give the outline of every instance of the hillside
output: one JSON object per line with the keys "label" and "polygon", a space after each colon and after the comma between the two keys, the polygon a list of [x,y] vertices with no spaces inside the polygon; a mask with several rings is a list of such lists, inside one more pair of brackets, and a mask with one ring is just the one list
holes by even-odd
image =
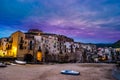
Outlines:
{"label": "hillside", "polygon": [[116,41],[116,42],[112,44],[113,43],[106,44],[104,43],[94,44],[98,47],[109,47],[120,48],[120,40]]}
{"label": "hillside", "polygon": [[120,40],[119,40],[113,44],[114,49],[115,48],[119,48],[118,47],[120,48]]}
{"label": "hillside", "polygon": [[100,43],[98,44],[94,44],[98,47],[112,47],[114,45],[110,44]]}

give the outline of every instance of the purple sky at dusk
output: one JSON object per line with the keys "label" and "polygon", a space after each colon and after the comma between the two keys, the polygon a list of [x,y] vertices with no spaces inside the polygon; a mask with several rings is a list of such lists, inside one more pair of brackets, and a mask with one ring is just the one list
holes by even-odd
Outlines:
{"label": "purple sky at dusk", "polygon": [[10,36],[10,34],[18,30],[25,32],[29,29],[32,28],[36,28],[42,30],[43,32],[59,34],[65,35],[74,39],[75,41],[89,43],[112,43],[118,40],[120,40],[120,0],[0,0],[0,38],[2,37],[6,37]]}

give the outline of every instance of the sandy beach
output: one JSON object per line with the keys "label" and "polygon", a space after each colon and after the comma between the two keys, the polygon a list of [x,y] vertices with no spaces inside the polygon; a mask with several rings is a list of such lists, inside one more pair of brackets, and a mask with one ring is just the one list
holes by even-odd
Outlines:
{"label": "sandy beach", "polygon": [[[96,63],[92,64],[84,63],[86,64],[81,63],[77,64],[43,64],[33,65],[29,64],[25,65],[9,65],[5,68],[0,68],[0,80],[115,80],[112,76],[112,70],[114,66],[113,64],[102,64],[104,63],[98,64]],[[60,71],[65,69],[69,69],[77,71],[81,72],[80,73],[80,75],[76,76],[70,75],[66,75],[60,74]]]}

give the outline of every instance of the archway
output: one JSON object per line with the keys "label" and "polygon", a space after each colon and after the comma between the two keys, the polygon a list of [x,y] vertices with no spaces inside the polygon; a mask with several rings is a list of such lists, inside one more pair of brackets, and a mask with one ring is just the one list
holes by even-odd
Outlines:
{"label": "archway", "polygon": [[24,61],[28,62],[32,62],[33,60],[33,56],[30,54],[25,54],[24,57]]}
{"label": "archway", "polygon": [[42,60],[42,52],[38,51],[37,54],[37,61],[41,62]]}

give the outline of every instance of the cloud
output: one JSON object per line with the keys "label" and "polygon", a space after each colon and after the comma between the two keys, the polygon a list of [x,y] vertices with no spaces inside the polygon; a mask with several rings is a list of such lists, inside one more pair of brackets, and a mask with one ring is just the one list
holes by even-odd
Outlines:
{"label": "cloud", "polygon": [[[0,3],[0,24],[5,25],[10,27],[14,27],[16,29],[27,30],[30,28],[38,28],[46,32],[50,32],[58,34],[62,34],[73,38],[76,40],[82,40],[89,41],[87,40],[94,41],[98,41],[104,38],[104,41],[109,40],[110,42],[115,40],[120,39],[119,36],[111,37],[109,36],[119,35],[120,29],[120,1],[118,0],[98,0],[100,1],[92,0],[93,1],[89,0],[12,0],[14,1],[6,0],[1,0]],[[1,27],[4,29],[6,28]]]}

